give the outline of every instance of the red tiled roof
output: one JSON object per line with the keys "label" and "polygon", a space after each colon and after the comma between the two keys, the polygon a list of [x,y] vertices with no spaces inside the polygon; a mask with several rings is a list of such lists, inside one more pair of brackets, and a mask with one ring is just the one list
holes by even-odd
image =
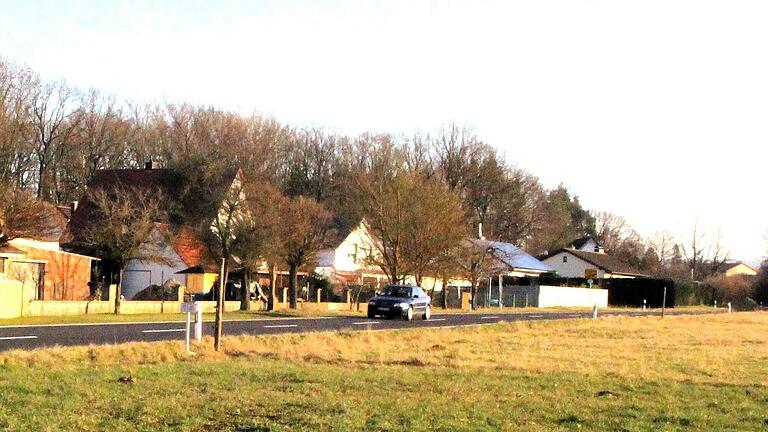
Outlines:
{"label": "red tiled roof", "polygon": [[209,267],[212,263],[209,251],[207,247],[198,234],[192,229],[188,227],[183,227],[171,236],[171,245],[174,250],[186,265],[190,267],[198,266]]}

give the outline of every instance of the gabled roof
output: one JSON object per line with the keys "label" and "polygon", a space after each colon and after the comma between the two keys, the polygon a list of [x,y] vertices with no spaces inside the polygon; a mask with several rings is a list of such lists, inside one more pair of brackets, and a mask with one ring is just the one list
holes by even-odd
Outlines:
{"label": "gabled roof", "polygon": [[739,265],[743,265],[753,271],[757,272],[759,271],[755,269],[747,264],[746,264],[742,262],[738,261],[736,262],[724,263],[721,271],[723,272],[727,272],[727,271],[739,266]]}
{"label": "gabled roof", "polygon": [[547,256],[546,259],[563,252],[571,254],[607,272],[618,274],[621,274],[637,276],[646,276],[642,273],[615,257],[604,253],[591,252],[567,248],[563,248]]}
{"label": "gabled roof", "polygon": [[5,243],[5,244],[0,245],[0,254],[9,255],[23,255],[26,253],[25,252],[9,244]]}
{"label": "gabled roof", "polygon": [[187,266],[191,267],[200,267],[206,270],[211,270],[216,269],[216,265],[211,257],[208,248],[195,230],[188,227],[183,227],[171,235],[171,246],[176,253]]}
{"label": "gabled roof", "polygon": [[492,249],[494,256],[499,262],[507,270],[519,269],[524,270],[532,270],[538,272],[548,272],[553,270],[550,267],[511,243],[492,241],[481,239],[470,239],[469,241],[475,244]]}
{"label": "gabled roof", "polygon": [[[114,169],[97,171],[93,178],[88,185],[88,190],[107,190],[122,187],[137,191],[149,192],[158,191],[164,194],[169,200],[169,207],[175,204],[179,208],[183,208],[182,193],[185,185],[181,183],[182,179],[171,169]],[[85,194],[76,210],[72,213],[68,227],[68,241],[78,239],[78,235],[84,231],[90,224],[95,222],[96,210]],[[227,191],[239,174],[241,170],[232,168],[223,175],[220,182],[215,186],[211,194],[212,199],[222,201]],[[211,219],[216,215],[210,215]]]}
{"label": "gabled roof", "polygon": [[572,242],[571,241],[570,247],[577,249],[580,249],[587,243],[591,240],[599,247],[600,243],[594,238],[590,236],[586,236],[581,238],[577,239]]}

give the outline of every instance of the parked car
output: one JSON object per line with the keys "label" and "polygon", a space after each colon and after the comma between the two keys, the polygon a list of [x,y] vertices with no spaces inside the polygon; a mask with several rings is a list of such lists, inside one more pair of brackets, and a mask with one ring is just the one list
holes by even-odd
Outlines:
{"label": "parked car", "polygon": [[428,320],[431,315],[431,299],[419,286],[397,285],[391,285],[386,287],[375,295],[368,303],[368,317],[372,318],[376,316],[393,317],[401,317],[406,320],[412,320],[415,314],[421,313],[424,320]]}

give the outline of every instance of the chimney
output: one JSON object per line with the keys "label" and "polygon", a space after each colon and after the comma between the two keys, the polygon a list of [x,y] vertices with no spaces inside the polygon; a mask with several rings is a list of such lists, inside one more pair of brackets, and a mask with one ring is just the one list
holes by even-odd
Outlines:
{"label": "chimney", "polygon": [[150,170],[154,169],[154,164],[152,160],[151,159],[145,162],[145,170]]}

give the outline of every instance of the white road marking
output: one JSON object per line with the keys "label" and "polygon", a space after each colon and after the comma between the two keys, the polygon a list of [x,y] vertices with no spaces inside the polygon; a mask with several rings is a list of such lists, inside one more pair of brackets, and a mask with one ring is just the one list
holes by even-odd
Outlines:
{"label": "white road marking", "polygon": [[581,315],[575,314],[571,314],[567,316],[572,317],[577,317],[575,318],[581,317]]}
{"label": "white road marking", "polygon": [[379,324],[382,322],[376,321],[367,321],[365,322],[355,322],[351,324],[354,325],[360,325],[375,324]]}
{"label": "white road marking", "polygon": [[30,339],[34,339],[38,338],[38,336],[30,335],[28,336],[18,336],[4,337],[0,337],[0,340],[13,340]]}
{"label": "white road marking", "polygon": [[262,326],[265,328],[291,328],[298,327],[298,325],[294,324],[285,325],[268,325]]}
{"label": "white road marking", "polygon": [[427,321],[435,321],[433,322],[442,321],[446,321],[446,319],[444,318],[431,318]]}
{"label": "white road marking", "polygon": [[500,317],[497,316],[482,316],[484,317],[480,317],[480,319],[496,319]]}
{"label": "white road marking", "polygon": [[142,330],[142,333],[160,333],[179,332],[184,332],[187,330],[185,329],[155,329],[151,330]]}
{"label": "white road marking", "polygon": [[529,318],[542,318],[545,316],[541,315],[528,315]]}

